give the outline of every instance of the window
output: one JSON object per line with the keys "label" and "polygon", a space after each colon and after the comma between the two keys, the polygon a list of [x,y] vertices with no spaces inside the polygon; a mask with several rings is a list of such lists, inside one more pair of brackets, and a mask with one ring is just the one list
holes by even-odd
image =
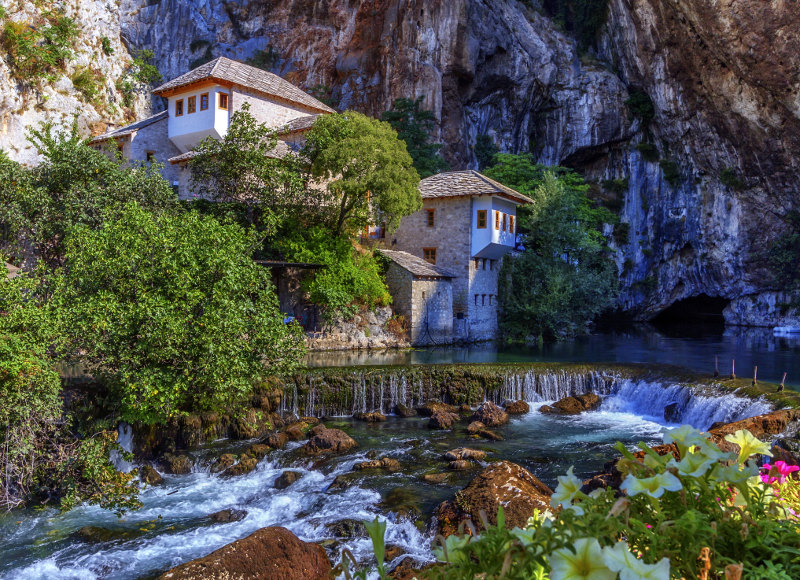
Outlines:
{"label": "window", "polygon": [[435,225],[435,209],[428,209],[426,210],[427,214],[427,227],[434,227]]}
{"label": "window", "polygon": [[489,262],[490,266],[489,270],[494,270],[494,268],[496,260],[492,259],[491,258]]}
{"label": "window", "polygon": [[514,233],[514,225],[515,217],[512,215],[510,215],[509,218],[509,227],[508,229],[509,233]]}
{"label": "window", "polygon": [[196,112],[196,96],[192,96],[187,98],[187,114],[191,114]]}
{"label": "window", "polygon": [[479,305],[478,304],[478,294],[475,294],[474,297],[475,306]]}
{"label": "window", "polygon": [[482,296],[482,304],[480,305],[485,305],[486,297],[486,295],[484,294],[480,295]]}
{"label": "window", "polygon": [[146,160],[148,163],[152,163],[156,161],[155,156],[155,152],[153,151],[146,151]]}
{"label": "window", "polygon": [[219,93],[219,108],[222,110],[228,110],[229,104],[229,95],[226,93]]}
{"label": "window", "polygon": [[492,303],[493,295],[490,294],[489,297],[489,304],[491,307]]}
{"label": "window", "polygon": [[478,210],[477,215],[477,229],[485,229],[487,226],[487,210]]}
{"label": "window", "polygon": [[506,231],[507,229],[507,221],[506,217],[507,217],[505,213],[502,214],[501,225],[501,229],[502,231]]}
{"label": "window", "polygon": [[496,211],[495,212],[495,229],[498,230],[500,229],[500,212]]}
{"label": "window", "polygon": [[175,116],[178,117],[183,115],[183,99],[180,99],[175,102]]}
{"label": "window", "polygon": [[424,260],[432,264],[436,264],[436,248],[423,248],[423,254]]}
{"label": "window", "polygon": [[203,111],[208,109],[209,103],[209,95],[208,93],[204,93],[200,95],[200,110]]}

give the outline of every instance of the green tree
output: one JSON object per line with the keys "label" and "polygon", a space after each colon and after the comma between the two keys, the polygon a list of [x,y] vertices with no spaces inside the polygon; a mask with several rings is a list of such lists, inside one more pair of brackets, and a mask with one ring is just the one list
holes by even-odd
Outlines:
{"label": "green tree", "polygon": [[326,320],[331,320],[340,316],[348,318],[355,314],[361,305],[371,309],[376,306],[387,305],[391,302],[391,297],[383,280],[379,265],[370,253],[361,253],[355,249],[349,239],[342,237],[331,237],[329,231],[319,226],[305,228],[292,226],[278,246],[289,261],[323,264],[325,268],[306,278],[304,282],[304,288],[310,295],[312,301],[323,308]]}
{"label": "green tree", "polygon": [[161,175],[157,165],[132,165],[115,156],[95,150],[79,135],[75,123],[69,133],[55,133],[49,124],[40,129],[31,131],[29,139],[43,157],[42,163],[33,169],[26,169],[0,154],[0,222],[8,228],[9,234],[20,247],[29,246],[50,266],[62,264],[64,255],[64,239],[70,228],[79,223],[95,228],[115,216],[129,201],[134,201],[154,212],[169,212],[178,210],[177,201],[171,188]]}
{"label": "green tree", "polygon": [[421,96],[416,99],[402,98],[396,99],[393,103],[392,109],[383,113],[380,119],[389,123],[397,132],[399,138],[405,142],[408,151],[421,178],[445,171],[449,169],[449,165],[440,155],[441,144],[430,143],[431,135],[436,125],[436,118],[432,112],[421,107],[425,97]]}
{"label": "green tree", "polygon": [[421,206],[418,174],[404,142],[398,139],[396,131],[388,124],[351,111],[339,114],[326,115],[317,119],[308,136],[303,152],[310,164],[312,177],[325,184],[324,188],[309,188],[317,207],[325,213],[324,224],[337,236],[354,233],[371,223],[385,222],[389,228],[396,226],[401,218],[418,210]]}
{"label": "green tree", "polygon": [[86,226],[75,228],[68,239],[66,264],[54,295],[68,318],[68,335],[73,350],[89,372],[109,386],[122,419],[147,423],[162,422],[183,411],[223,411],[244,400],[261,377],[295,369],[304,348],[300,328],[284,326],[269,272],[250,259],[258,239],[235,224],[224,224],[193,211],[177,216],[166,214],[155,216],[133,203],[117,219],[94,231]]}
{"label": "green tree", "polygon": [[485,134],[482,134],[477,136],[474,147],[474,151],[478,164],[479,170],[482,171],[494,164],[494,156],[500,151],[499,148],[490,136]]}
{"label": "green tree", "polygon": [[502,307],[500,323],[503,334],[511,340],[527,340],[533,337],[555,338],[580,332],[595,316],[613,305],[617,291],[616,268],[610,257],[601,229],[602,223],[613,223],[617,218],[603,207],[592,207],[586,195],[588,187],[580,176],[569,169],[536,165],[530,155],[498,154],[497,165],[487,170],[487,175],[531,197],[534,203],[520,210],[518,220],[519,241],[525,250],[505,261],[501,277],[500,298]]}
{"label": "green tree", "polygon": [[779,288],[792,294],[792,298],[788,306],[794,309],[800,310],[800,270],[798,266],[800,262],[800,211],[794,210],[787,212],[783,219],[785,226],[784,233],[773,241],[767,253],[769,265]]}
{"label": "green tree", "polygon": [[247,208],[247,220],[251,225],[259,221],[269,227],[280,223],[289,215],[295,215],[304,208],[305,174],[298,158],[284,143],[278,141],[275,131],[258,122],[249,111],[249,105],[245,104],[233,114],[227,133],[222,139],[208,138],[202,141],[195,150],[196,154],[190,164],[192,171],[192,191],[194,195],[219,202],[241,204]]}

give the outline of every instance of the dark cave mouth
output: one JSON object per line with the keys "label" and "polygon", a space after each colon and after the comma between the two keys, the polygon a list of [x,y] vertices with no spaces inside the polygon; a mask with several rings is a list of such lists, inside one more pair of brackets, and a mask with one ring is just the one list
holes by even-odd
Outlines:
{"label": "dark cave mouth", "polygon": [[725,322],[723,310],[730,303],[730,299],[702,294],[677,301],[668,307],[651,320],[651,323],[657,326],[682,326],[693,325],[713,327],[724,327]]}

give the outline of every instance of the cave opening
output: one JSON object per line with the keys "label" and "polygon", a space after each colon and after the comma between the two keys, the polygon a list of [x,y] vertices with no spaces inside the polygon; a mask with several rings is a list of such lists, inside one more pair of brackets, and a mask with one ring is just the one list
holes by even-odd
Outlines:
{"label": "cave opening", "polygon": [[708,330],[723,330],[725,322],[723,311],[730,301],[725,298],[703,294],[698,294],[675,302],[652,319],[651,323],[660,328],[691,327],[704,328]]}

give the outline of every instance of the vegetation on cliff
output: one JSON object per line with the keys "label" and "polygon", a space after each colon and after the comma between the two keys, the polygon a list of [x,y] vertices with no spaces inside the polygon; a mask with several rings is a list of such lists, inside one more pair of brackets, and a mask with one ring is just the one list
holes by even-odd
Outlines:
{"label": "vegetation on cliff", "polygon": [[617,291],[617,272],[602,232],[602,223],[615,223],[617,217],[605,208],[592,206],[586,195],[588,187],[579,175],[569,169],[536,165],[530,155],[499,154],[494,157],[495,165],[485,170],[487,175],[531,197],[534,203],[521,207],[518,216],[518,243],[524,250],[506,260],[500,277],[501,329],[506,339],[526,341],[539,337],[551,339],[580,333],[592,319],[613,305]]}
{"label": "vegetation on cliff", "polygon": [[422,108],[425,97],[421,96],[415,99],[404,98],[396,99],[393,103],[392,109],[383,113],[380,119],[389,123],[398,132],[398,138],[406,143],[407,149],[413,160],[415,167],[421,178],[445,171],[449,169],[449,165],[440,155],[441,144],[431,143],[431,136],[436,124],[435,115],[430,111]]}

